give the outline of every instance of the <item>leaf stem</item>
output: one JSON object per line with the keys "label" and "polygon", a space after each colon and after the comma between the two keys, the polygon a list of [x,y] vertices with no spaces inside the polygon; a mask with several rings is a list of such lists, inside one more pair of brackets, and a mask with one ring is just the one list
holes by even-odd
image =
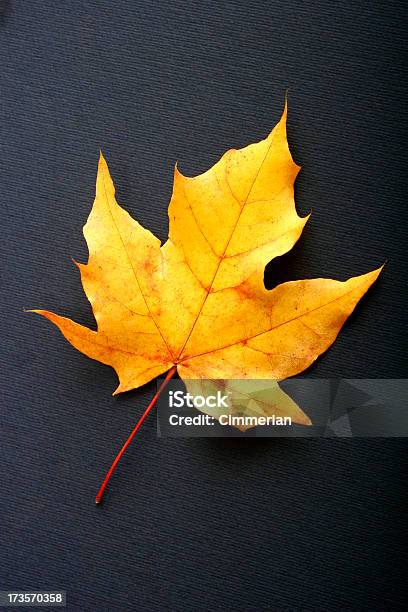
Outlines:
{"label": "leaf stem", "polygon": [[100,504],[102,500],[103,494],[108,482],[121,458],[131,443],[137,432],[153,407],[156,403],[159,397],[169,381],[175,373],[177,368],[175,366],[170,369],[162,383],[143,414],[142,415],[124,444],[114,460],[96,496],[95,500],[96,504]]}

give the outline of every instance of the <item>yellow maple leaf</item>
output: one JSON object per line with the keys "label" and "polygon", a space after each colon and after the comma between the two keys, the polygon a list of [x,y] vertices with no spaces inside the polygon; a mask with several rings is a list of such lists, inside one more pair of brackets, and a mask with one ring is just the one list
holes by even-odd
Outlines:
{"label": "yellow maple leaf", "polygon": [[[115,200],[115,189],[105,159],[100,155],[94,205],[83,231],[90,251],[88,263],[79,265],[84,290],[92,306],[98,329],[93,331],[69,319],[44,310],[36,310],[54,323],[72,345],[90,357],[114,367],[119,377],[118,393],[138,387],[175,367],[182,379],[284,379],[303,371],[333,343],[341,327],[360,299],[379,275],[381,268],[343,282],[323,278],[283,283],[270,291],[264,287],[264,268],[269,261],[288,252],[299,238],[309,217],[300,218],[295,210],[294,182],[300,168],[293,160],[288,147],[286,132],[287,104],[280,120],[266,139],[239,150],[228,150],[210,170],[196,177],[185,177],[175,168],[173,192],[169,207],[169,238],[162,247],[158,238],[132,218]],[[299,408],[298,422],[309,421]]]}
{"label": "yellow maple leaf", "polygon": [[332,344],[344,322],[360,299],[377,277],[381,268],[342,283],[328,278],[287,282],[270,291],[265,289],[263,278],[265,265],[272,259],[289,251],[300,236],[308,217],[300,218],[295,209],[293,184],[299,169],[292,158],[286,141],[286,108],[281,120],[266,139],[240,150],[230,150],[207,172],[194,178],[184,177],[176,168],[173,193],[169,208],[170,231],[168,241],[161,247],[160,241],[119,206],[106,162],[101,154],[99,162],[95,202],[83,231],[90,251],[87,265],[79,264],[84,289],[92,306],[98,329],[93,331],[66,318],[44,310],[35,310],[56,324],[71,344],[90,357],[113,367],[121,380],[115,394],[139,387],[176,365],[181,378],[266,378],[283,379],[303,371]]}

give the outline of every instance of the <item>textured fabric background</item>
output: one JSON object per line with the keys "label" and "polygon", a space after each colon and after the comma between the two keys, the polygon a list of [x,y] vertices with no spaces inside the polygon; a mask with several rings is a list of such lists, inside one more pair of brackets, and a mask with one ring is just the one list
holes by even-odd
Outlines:
{"label": "textured fabric background", "polygon": [[295,160],[304,166],[296,185],[298,209],[303,214],[313,209],[311,220],[294,251],[268,267],[266,282],[270,287],[283,280],[322,276],[342,279],[365,272],[388,260],[384,273],[342,331],[334,347],[308,371],[308,377],[406,377],[404,308],[406,283],[405,110],[406,79],[404,74],[405,8],[402,2],[155,1],[1,1],[0,6],[0,80],[1,298],[1,470],[0,589],[66,589],[69,611],[312,611],[378,611],[402,609],[403,499],[407,446],[405,440],[222,439],[156,440],[155,417],[147,422],[113,478],[103,506],[96,509],[93,499],[107,467],[151,396],[154,384],[114,399],[110,395],[116,384],[114,371],[79,354],[46,321],[23,312],[23,308],[46,307],[93,326],[93,318],[71,258],[86,261],[86,249],[81,231],[92,203],[98,150],[102,147],[117,185],[118,199],[134,216],[164,240],[167,232],[167,209],[175,160],[186,174],[202,173],[229,147],[239,147],[263,137],[280,117],[285,89],[289,88],[289,138]]}

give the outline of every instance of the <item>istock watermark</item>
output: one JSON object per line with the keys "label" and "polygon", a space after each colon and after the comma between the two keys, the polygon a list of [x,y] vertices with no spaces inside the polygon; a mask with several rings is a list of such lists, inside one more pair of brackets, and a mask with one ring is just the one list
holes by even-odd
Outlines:
{"label": "istock watermark", "polygon": [[186,407],[190,408],[194,407],[199,409],[204,407],[211,408],[219,408],[223,407],[228,409],[231,405],[227,402],[231,395],[231,393],[227,393],[223,395],[221,391],[217,391],[216,395],[196,395],[180,390],[174,391],[169,389],[168,396],[169,408],[181,408]]}
{"label": "istock watermark", "polygon": [[[175,408],[182,409],[195,408],[203,412],[193,415],[176,413],[170,414],[168,421],[170,426],[175,427],[185,426],[190,427],[215,426],[215,425],[236,427],[242,430],[258,426],[289,426],[293,423],[291,416],[279,416],[275,414],[266,415],[234,414],[234,405],[236,398],[236,392],[218,390],[212,394],[213,384],[205,384],[201,383],[194,383],[195,388],[205,387],[209,393],[202,394],[170,389],[168,393],[168,404],[170,409]],[[240,393],[242,397],[242,388]]]}
{"label": "istock watermark", "polygon": [[157,421],[158,436],[165,437],[408,437],[408,381],[404,379],[295,379],[280,382],[268,380],[171,380],[158,400]]}

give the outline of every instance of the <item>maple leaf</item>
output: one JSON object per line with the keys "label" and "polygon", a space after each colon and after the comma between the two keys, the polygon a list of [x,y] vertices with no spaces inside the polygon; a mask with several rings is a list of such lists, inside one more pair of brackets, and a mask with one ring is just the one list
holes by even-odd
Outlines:
{"label": "maple leaf", "polygon": [[[119,378],[118,393],[133,389],[170,370],[168,378],[177,370],[182,379],[284,379],[303,371],[333,343],[343,324],[361,298],[380,273],[381,268],[343,282],[324,278],[287,282],[267,291],[264,285],[264,268],[269,261],[289,251],[300,236],[309,216],[302,218],[295,211],[294,182],[300,168],[293,160],[288,147],[286,132],[287,104],[280,120],[266,139],[239,150],[228,150],[210,170],[196,177],[185,177],[175,167],[173,191],[169,207],[169,238],[162,247],[158,238],[132,218],[115,200],[115,190],[105,159],[100,155],[94,204],[84,230],[89,252],[88,264],[78,264],[84,290],[92,306],[98,330],[91,330],[62,316],[43,310],[35,311],[53,322],[72,345],[88,356],[114,368]],[[298,408],[297,421],[307,423],[307,417]]]}

